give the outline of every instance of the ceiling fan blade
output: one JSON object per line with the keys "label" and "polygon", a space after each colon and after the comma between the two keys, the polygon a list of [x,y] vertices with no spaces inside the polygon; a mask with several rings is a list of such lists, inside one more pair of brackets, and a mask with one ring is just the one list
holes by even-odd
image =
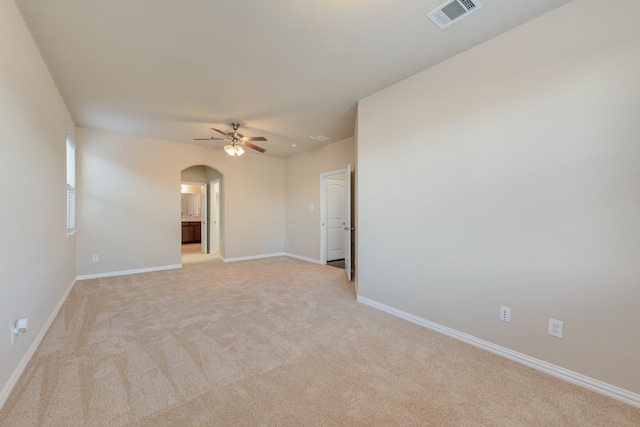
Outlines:
{"label": "ceiling fan blade", "polygon": [[251,148],[262,153],[266,152],[266,149],[263,148],[250,143],[251,142],[243,141],[240,144],[246,147]]}
{"label": "ceiling fan blade", "polygon": [[267,138],[263,137],[243,137],[245,138],[241,138],[245,141],[268,141]]}
{"label": "ceiling fan blade", "polygon": [[211,128],[212,130],[217,132],[225,136],[226,137],[227,135],[228,134],[218,129],[212,128]]}
{"label": "ceiling fan blade", "polygon": [[224,138],[211,137],[209,138],[194,138],[194,140],[224,140]]}

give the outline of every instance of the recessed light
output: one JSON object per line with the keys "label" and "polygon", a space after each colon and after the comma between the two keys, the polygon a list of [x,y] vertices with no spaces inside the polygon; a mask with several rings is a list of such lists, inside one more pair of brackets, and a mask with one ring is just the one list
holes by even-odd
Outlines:
{"label": "recessed light", "polygon": [[316,136],[310,136],[309,138],[316,141],[323,142],[327,141],[333,138],[322,135],[318,135]]}
{"label": "recessed light", "polygon": [[297,148],[298,147],[297,144],[291,144],[291,148]]}

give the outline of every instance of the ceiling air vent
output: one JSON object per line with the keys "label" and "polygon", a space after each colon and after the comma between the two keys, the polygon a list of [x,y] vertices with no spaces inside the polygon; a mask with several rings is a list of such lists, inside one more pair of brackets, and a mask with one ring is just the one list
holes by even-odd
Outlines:
{"label": "ceiling air vent", "polygon": [[445,3],[427,15],[428,17],[442,29],[446,28],[453,23],[482,7],[482,4],[476,0],[453,0]]}

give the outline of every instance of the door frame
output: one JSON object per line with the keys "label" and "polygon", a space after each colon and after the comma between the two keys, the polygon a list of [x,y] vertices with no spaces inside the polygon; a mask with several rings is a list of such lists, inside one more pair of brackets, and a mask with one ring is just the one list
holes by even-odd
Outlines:
{"label": "door frame", "polygon": [[208,187],[206,183],[201,185],[201,249],[202,253],[208,254],[210,252],[209,247],[210,237],[209,224],[209,220],[208,197],[207,198]]}
{"label": "door frame", "polygon": [[[201,246],[203,254],[205,250],[208,250],[208,246],[209,234],[208,227],[202,222],[207,221],[208,223],[208,218],[204,217],[208,215],[206,208],[207,190],[207,182],[191,181],[181,181],[181,185],[196,186],[200,186],[200,194],[201,198],[200,202],[201,232]],[[207,243],[204,241],[206,236]],[[195,193],[186,193],[189,194],[197,194]]]}
{"label": "door frame", "polygon": [[[210,241],[209,250],[213,249],[214,254],[217,251],[220,255],[221,230],[220,225],[221,219],[220,206],[221,190],[220,192],[221,183],[221,179],[217,178],[209,182],[210,195],[209,228],[209,237]],[[219,197],[216,201],[215,192],[216,185],[218,188],[218,193]],[[213,220],[217,218],[217,222]]]}
{"label": "door frame", "polygon": [[320,174],[320,263],[326,266],[327,262],[327,213],[326,213],[328,202],[327,200],[326,183],[327,178],[335,175],[344,174],[348,174],[350,169],[348,167],[342,169],[326,172]]}

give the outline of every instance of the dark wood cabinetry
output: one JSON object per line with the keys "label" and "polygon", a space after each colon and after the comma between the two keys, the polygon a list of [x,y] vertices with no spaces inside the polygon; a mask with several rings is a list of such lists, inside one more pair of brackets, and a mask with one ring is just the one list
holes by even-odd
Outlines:
{"label": "dark wood cabinetry", "polygon": [[182,223],[182,244],[189,243],[201,243],[201,223],[198,221],[187,221]]}

